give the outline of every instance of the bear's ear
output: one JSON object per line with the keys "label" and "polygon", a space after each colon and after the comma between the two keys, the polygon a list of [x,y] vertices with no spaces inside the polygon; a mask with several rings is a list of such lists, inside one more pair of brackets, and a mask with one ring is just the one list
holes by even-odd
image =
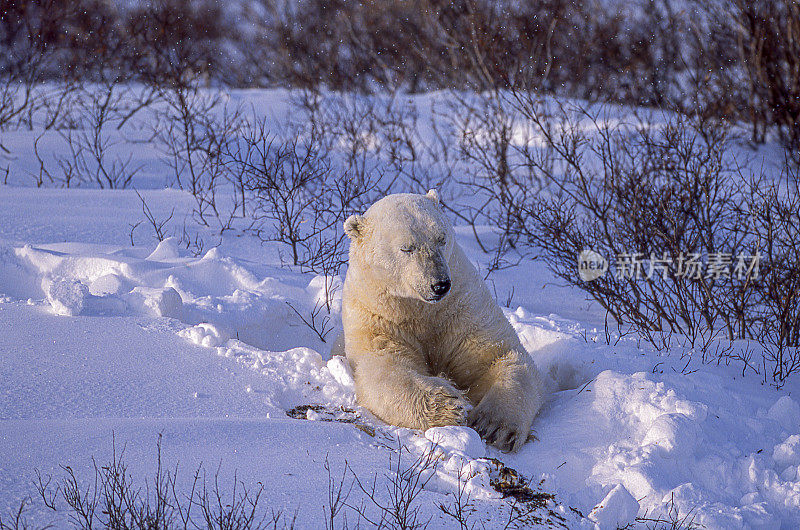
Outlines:
{"label": "bear's ear", "polygon": [[428,198],[438,205],[440,204],[440,201],[438,191],[435,189],[431,189],[427,192],[426,197]]}
{"label": "bear's ear", "polygon": [[364,235],[365,221],[365,217],[355,214],[347,218],[343,225],[345,232],[351,240],[356,240],[360,238]]}

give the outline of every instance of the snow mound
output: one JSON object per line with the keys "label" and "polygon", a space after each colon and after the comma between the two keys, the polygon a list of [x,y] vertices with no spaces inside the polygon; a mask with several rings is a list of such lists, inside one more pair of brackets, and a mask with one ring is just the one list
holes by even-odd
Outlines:
{"label": "snow mound", "polygon": [[40,296],[41,280],[37,275],[31,273],[19,260],[17,250],[12,247],[4,245],[0,240],[0,295],[10,300],[16,299],[23,300]]}
{"label": "snow mound", "polygon": [[[341,278],[318,276],[301,286],[269,276],[257,276],[250,268],[254,263],[227,256],[216,246],[200,257],[182,256],[175,238],[166,238],[146,254],[142,249],[94,245],[56,244],[35,246],[27,245],[0,253],[0,272],[29,275],[30,281],[14,283],[30,286],[24,288],[4,289],[0,274],[0,290],[24,298],[36,298],[39,291],[59,315],[136,315],[174,318],[190,326],[209,323],[246,343],[265,350],[288,349],[302,343],[321,349],[324,345],[316,333],[303,322],[315,308],[328,311],[321,301],[326,290],[335,294],[330,316],[337,326],[339,321]],[[286,304],[289,300],[297,313]],[[88,293],[79,285],[88,286]]]}
{"label": "snow mound", "polygon": [[782,427],[791,431],[800,427],[800,405],[789,396],[781,396],[767,412],[767,417],[781,424]]}
{"label": "snow mound", "polygon": [[173,287],[159,288],[139,287],[134,288],[126,297],[132,307],[136,307],[139,312],[154,316],[175,318],[180,319],[183,315],[183,300],[180,294]]}
{"label": "snow mound", "polygon": [[623,485],[617,484],[598,505],[593,508],[589,515],[589,519],[597,523],[600,529],[605,529],[622,528],[633,522],[639,510],[639,504]]}
{"label": "snow mound", "polygon": [[88,287],[79,281],[63,279],[53,280],[45,279],[42,284],[42,288],[45,292],[48,300],[54,312],[57,314],[65,316],[74,316],[79,315],[83,312],[86,300],[90,295]]}
{"label": "snow mound", "polygon": [[684,413],[666,413],[655,418],[648,428],[641,442],[642,446],[654,445],[662,449],[665,453],[674,456],[689,456],[696,449],[700,437],[698,424]]}
{"label": "snow mound", "polygon": [[99,296],[117,295],[124,294],[126,285],[126,283],[123,278],[118,275],[113,273],[109,273],[102,276],[93,281],[89,287],[89,290],[92,295]]}
{"label": "snow mound", "polygon": [[195,344],[206,347],[213,348],[221,345],[228,339],[213,324],[207,323],[200,323],[200,324],[187,328],[179,332],[180,336]]}
{"label": "snow mound", "polygon": [[160,262],[177,259],[180,257],[177,239],[173,237],[168,237],[161,241],[150,255],[145,259],[149,261],[156,261]]}
{"label": "snow mound", "polygon": [[418,466],[423,468],[422,478],[426,483],[426,489],[450,495],[460,489],[471,499],[490,500],[502,499],[502,494],[493,488],[491,482],[491,473],[498,465],[482,457],[486,452],[486,447],[476,432],[466,427],[448,426],[431,428],[422,433],[408,429],[395,428],[394,433],[397,438],[397,445],[403,448],[400,455],[405,455],[405,467]]}
{"label": "snow mound", "polygon": [[481,458],[485,456],[486,452],[486,446],[478,433],[473,428],[458,426],[444,426],[442,427],[434,427],[425,431],[425,438],[442,448],[448,451],[461,453],[471,458]]}
{"label": "snow mound", "polygon": [[773,450],[773,458],[779,470],[783,468],[782,478],[787,481],[796,479],[797,466],[800,465],[800,435],[795,434],[788,437],[781,443],[775,446]]}
{"label": "snow mound", "polygon": [[326,365],[333,378],[341,385],[346,388],[353,390],[356,389],[351,367],[345,357],[336,355],[329,360]]}

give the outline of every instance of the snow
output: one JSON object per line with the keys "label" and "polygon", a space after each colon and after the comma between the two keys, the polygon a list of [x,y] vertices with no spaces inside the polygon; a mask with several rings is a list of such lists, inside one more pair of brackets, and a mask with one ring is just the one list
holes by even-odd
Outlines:
{"label": "snow", "polygon": [[[270,508],[298,514],[298,527],[323,527],[321,506],[327,502],[325,462],[340,476],[345,464],[364,482],[390,480],[393,457],[406,467],[428,454],[436,464],[423,470],[425,487],[418,503],[434,529],[459,526],[437,507],[453,502],[460,490],[469,496],[483,525],[495,528],[511,504],[495,488],[503,464],[555,497],[548,506],[573,528],[647,527],[636,517],[663,518],[672,513],[707,528],[794,528],[800,525],[800,386],[793,379],[779,391],[740,366],[704,365],[680,349],[658,354],[632,336],[606,341],[602,311],[577,292],[557,283],[537,260],[492,273],[491,282],[506,315],[544,375],[550,396],[534,426],[534,437],[515,455],[490,448],[468,427],[441,427],[422,432],[388,426],[357,405],[351,368],[333,345],[340,330],[340,294],[331,302],[331,330],[323,342],[286,303],[305,315],[325,301],[325,287],[340,290],[342,277],[315,276],[281,264],[279,246],[233,231],[223,234],[194,226],[191,195],[162,187],[155,164],[143,173],[140,192],[157,219],[171,218],[164,241],[157,241],[143,220],[141,200],[132,190],[34,189],[19,178],[0,188],[0,514],[8,514],[26,495],[35,498],[34,469],[60,477],[61,465],[71,465],[84,480],[92,477],[92,456],[100,463],[110,458],[112,435],[140,484],[155,471],[155,442],[161,434],[164,464],[186,470],[187,479],[201,463],[212,473],[219,468],[223,482],[263,483]],[[286,110],[286,92],[240,91],[231,97],[264,108]],[[479,251],[469,227],[457,226],[458,241],[483,271],[490,258]],[[29,513],[40,522],[66,523],[39,505]],[[30,133],[4,132],[4,145],[23,146]],[[186,226],[205,243],[198,249],[182,236]],[[142,148],[135,156],[149,161],[154,154]],[[440,95],[421,96],[421,108]],[[481,237],[492,237],[489,227],[478,227]]]}
{"label": "snow", "polygon": [[767,417],[781,424],[784,428],[789,429],[796,428],[800,423],[800,405],[789,396],[782,396],[771,406],[767,412]]}
{"label": "snow", "polygon": [[602,528],[621,528],[633,523],[638,512],[639,508],[639,504],[623,485],[617,484],[598,505],[593,508],[588,517]]}
{"label": "snow", "polygon": [[795,479],[796,468],[800,463],[800,435],[794,435],[787,437],[785,441],[775,447],[773,451],[773,459],[778,467],[777,469],[784,469],[784,473],[781,473],[781,477],[788,481]]}
{"label": "snow", "polygon": [[345,357],[339,355],[335,355],[325,364],[335,381],[344,388],[354,392],[355,386],[351,368]]}
{"label": "snow", "polygon": [[442,427],[434,427],[425,431],[425,437],[432,442],[440,447],[449,451],[456,451],[465,455],[471,458],[481,458],[485,456],[486,452],[486,446],[476,431],[468,427],[454,426],[444,426]]}

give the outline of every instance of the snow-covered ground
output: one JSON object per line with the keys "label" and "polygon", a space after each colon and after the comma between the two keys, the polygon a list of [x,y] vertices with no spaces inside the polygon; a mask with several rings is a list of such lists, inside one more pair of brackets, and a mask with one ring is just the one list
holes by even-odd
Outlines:
{"label": "snow-covered ground", "polygon": [[[405,447],[401,467],[427,454],[433,455],[417,505],[432,528],[459,527],[438,505],[453,505],[460,487],[475,505],[471,523],[502,529],[513,508],[492,485],[501,462],[523,475],[535,490],[556,495],[528,519],[546,526],[581,528],[655,525],[644,519],[682,519],[685,525],[710,528],[797,528],[800,524],[800,388],[793,379],[779,391],[739,366],[704,365],[675,351],[659,355],[629,336],[606,343],[602,312],[578,291],[558,285],[539,262],[531,260],[491,274],[492,287],[502,304],[513,293],[505,312],[546,379],[552,393],[534,425],[535,437],[517,454],[505,454],[485,446],[468,428],[451,428],[422,433],[385,425],[357,406],[347,363],[329,351],[340,328],[338,298],[333,301],[330,332],[323,343],[291,307],[306,316],[324,297],[325,279],[281,265],[278,246],[232,230],[221,237],[197,228],[191,219],[192,199],[187,193],[160,188],[154,154],[144,148],[133,152],[147,165],[137,186],[156,218],[168,219],[166,240],[158,243],[144,219],[141,201],[133,190],[41,189],[26,186],[24,167],[35,168],[26,154],[14,161],[13,186],[0,186],[0,514],[5,518],[26,496],[34,499],[27,516],[38,524],[68,525],[66,518],[36,502],[35,471],[61,478],[68,465],[87,483],[93,476],[92,457],[100,464],[111,458],[112,440],[140,485],[156,471],[156,441],[161,434],[162,458],[169,468],[179,463],[187,481],[200,464],[227,484],[235,479],[252,489],[264,485],[266,507],[297,516],[297,528],[323,528],[324,506],[328,501],[327,463],[338,477],[346,464],[365,485],[376,477],[382,495],[399,445]],[[458,226],[458,239],[472,260],[483,270],[490,258],[479,250],[469,227]],[[6,146],[24,148],[32,132],[3,132]],[[236,96],[259,105],[286,97],[255,92]],[[205,241],[202,250],[182,238],[186,227]],[[355,487],[349,503],[360,506],[365,494]],[[346,508],[348,522],[357,520],[353,509]]]}

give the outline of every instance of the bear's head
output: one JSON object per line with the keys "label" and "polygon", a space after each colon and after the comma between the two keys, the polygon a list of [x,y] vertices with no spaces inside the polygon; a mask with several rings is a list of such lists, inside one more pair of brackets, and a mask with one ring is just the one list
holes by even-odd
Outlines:
{"label": "bear's head", "polygon": [[454,233],[439,204],[439,198],[435,189],[424,195],[403,193],[386,196],[375,203],[362,215],[352,215],[344,222],[344,229],[351,241],[350,254],[350,268],[357,267],[359,276],[381,284],[388,294],[403,298],[413,298],[429,303],[435,303],[443,299],[450,290],[451,281],[448,263],[454,247]]}

